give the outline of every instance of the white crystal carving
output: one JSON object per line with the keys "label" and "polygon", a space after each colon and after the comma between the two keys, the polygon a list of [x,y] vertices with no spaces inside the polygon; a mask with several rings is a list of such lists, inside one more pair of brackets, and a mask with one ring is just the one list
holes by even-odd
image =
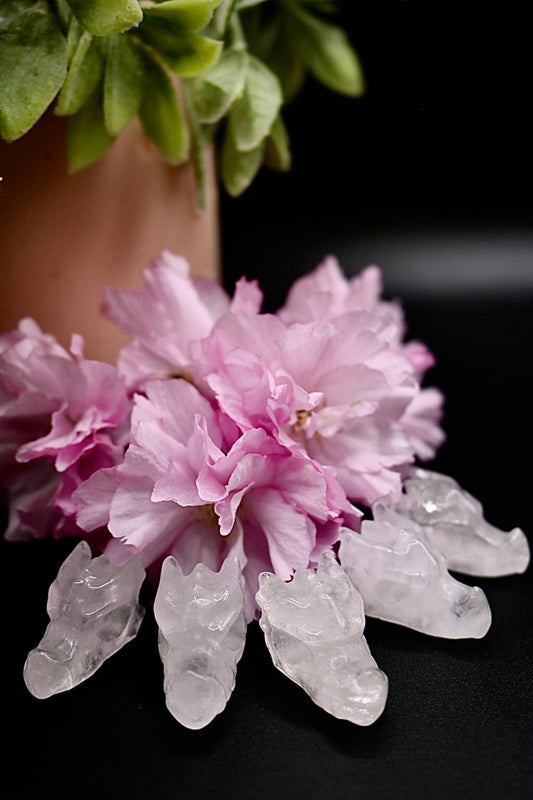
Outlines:
{"label": "white crystal carving", "polygon": [[139,557],[135,557],[119,567],[111,563],[105,555],[92,559],[89,544],[82,540],[63,563],[54,582],[50,586],[47,607],[50,622],[38,646],[29,653],[24,668],[24,680],[29,691],[36,697],[42,699],[72,688],[91,676],[107,658],[116,652],[137,634],[144,612],[137,601],[145,573]]}
{"label": "white crystal carving", "polygon": [[428,547],[423,530],[412,520],[381,505],[379,521],[363,521],[360,534],[345,528],[341,532],[339,559],[347,574],[362,596],[366,615],[402,625],[430,635],[449,638],[482,638],[487,632],[491,623],[491,612],[485,595],[481,589],[460,583],[448,573],[444,556]]}
{"label": "white crystal carving", "polygon": [[[475,576],[494,577],[524,572],[528,565],[530,557],[528,542],[521,529],[515,528],[509,532],[504,532],[486,522],[481,505],[478,500],[465,491],[450,477],[423,469],[416,468],[405,482],[406,497],[403,504],[396,508],[398,512],[406,515],[423,527],[428,544],[443,554],[450,569]],[[373,515],[379,517],[381,507],[378,503]]]}
{"label": "white crystal carving", "polygon": [[203,728],[224,709],[234,688],[237,665],[244,648],[246,632],[243,580],[237,559],[228,557],[217,574],[201,563],[186,577],[174,557],[170,556],[164,560],[154,608],[155,615],[159,628],[159,649],[164,668],[164,686],[167,708],[181,724],[191,729]]}
{"label": "white crystal carving", "polygon": [[388,679],[378,667],[370,652],[363,633],[365,623],[362,599],[332,555],[324,554],[320,559],[317,570],[307,569],[298,570],[288,584],[268,571],[260,575],[260,588],[255,598],[262,611],[259,622],[274,664],[282,672],[304,689],[315,703],[337,718],[348,720],[359,725],[370,725],[381,715],[387,699]]}

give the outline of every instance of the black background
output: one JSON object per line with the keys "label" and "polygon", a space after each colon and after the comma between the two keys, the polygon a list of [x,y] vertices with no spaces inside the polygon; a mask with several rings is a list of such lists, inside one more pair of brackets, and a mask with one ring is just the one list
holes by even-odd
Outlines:
{"label": "black background", "polygon": [[[513,3],[493,8],[483,4],[369,0],[365,2],[340,2],[341,21],[347,26],[364,68],[368,90],[363,98],[352,102],[311,83],[284,114],[292,137],[294,163],[292,172],[285,176],[265,171],[238,201],[223,197],[223,236],[227,287],[242,274],[260,278],[270,306],[279,305],[293,277],[307,271],[330,250],[342,256],[345,269],[352,274],[370,261],[377,261],[384,270],[388,291],[412,294],[435,282],[444,290],[453,265],[439,258],[439,246],[466,236],[466,254],[457,249],[449,261],[464,260],[474,245],[474,260],[465,276],[463,266],[451,289],[462,289],[469,278],[480,288],[486,288],[486,276],[498,273],[497,287],[507,289],[516,269],[530,287],[532,178],[530,101],[532,70],[525,18]],[[414,268],[405,249],[405,238],[421,262]],[[527,254],[517,249],[527,231]],[[495,243],[499,258],[490,255]],[[419,251],[426,245],[427,258]]]}
{"label": "black background", "polygon": [[[286,175],[264,173],[240,200],[222,199],[224,269],[228,288],[242,274],[259,278],[266,294],[266,309],[279,305],[292,280],[330,252],[338,254],[350,275],[372,260],[383,267],[387,296],[402,295],[411,335],[427,342],[439,360],[429,379],[447,394],[445,426],[448,438],[432,468],[451,474],[484,503],[487,519],[507,530],[518,524],[529,534],[533,529],[531,505],[531,395],[529,381],[533,353],[530,125],[528,121],[531,76],[525,21],[510,3],[496,9],[484,4],[356,0],[342,3],[341,14],[363,63],[368,87],[366,98],[352,102],[310,84],[286,115],[294,150],[294,170]],[[237,687],[225,712],[202,732],[183,730],[165,710],[155,624],[149,612],[137,638],[77,689],[46,701],[37,701],[25,691],[21,673],[25,656],[44,632],[46,592],[72,545],[65,541],[15,545],[2,542],[2,665],[5,711],[1,717],[4,736],[0,795],[7,798],[68,797],[325,798],[372,800],[411,798],[530,798],[533,789],[532,748],[533,681],[531,575],[475,581],[485,590],[493,611],[493,626],[484,640],[449,642],[369,619],[366,635],[377,662],[390,678],[390,694],[385,713],[371,728],[357,728],[329,717],[272,667],[258,627],[252,624],[237,676]]]}

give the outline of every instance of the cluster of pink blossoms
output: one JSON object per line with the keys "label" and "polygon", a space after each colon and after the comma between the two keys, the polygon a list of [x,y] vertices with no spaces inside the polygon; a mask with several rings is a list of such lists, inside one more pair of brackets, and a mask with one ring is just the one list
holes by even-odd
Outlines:
{"label": "cluster of pink blossoms", "polygon": [[398,304],[381,301],[381,272],[372,266],[348,282],[334,258],[327,258],[314,272],[294,283],[283,308],[275,315],[261,313],[262,294],[256,283],[240,279],[231,301],[216,282],[190,279],[186,261],[165,251],[146,271],[144,291],[107,289],[103,312],[132,336],[115,366],[84,359],[82,340],[74,336],[70,354],[29,320],[23,320],[16,331],[0,336],[0,486],[7,494],[10,510],[7,538],[73,535],[91,539],[118,561],[140,551],[145,565],[156,575],[163,558],[172,553],[187,573],[199,562],[217,570],[229,554],[238,556],[245,582],[247,620],[257,617],[255,599],[260,571],[269,570],[286,580],[336,545],[342,524],[357,530],[363,511],[381,497],[399,500],[403,478],[416,457],[429,459],[444,437],[439,426],[443,396],[435,389],[421,389],[421,379],[434,360],[424,344],[406,342],[402,310]]}

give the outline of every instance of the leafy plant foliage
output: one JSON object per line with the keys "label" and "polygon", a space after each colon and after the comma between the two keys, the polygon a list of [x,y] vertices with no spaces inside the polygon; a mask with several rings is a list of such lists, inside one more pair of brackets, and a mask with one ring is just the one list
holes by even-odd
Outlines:
{"label": "leafy plant foliage", "polygon": [[200,206],[204,198],[205,146],[214,139],[221,145],[221,177],[227,191],[234,196],[245,191],[262,165],[279,170],[290,169],[291,158],[288,134],[280,112],[300,89],[307,73],[332,90],[355,97],[364,91],[361,67],[344,31],[328,20],[336,3],[321,0],[2,0],[0,15],[0,136],[10,143],[25,134],[55,100],[54,113],[69,117],[68,163],[71,171],[81,169],[102,156],[131,119],[138,114],[145,132],[171,165],[193,158],[199,187]]}

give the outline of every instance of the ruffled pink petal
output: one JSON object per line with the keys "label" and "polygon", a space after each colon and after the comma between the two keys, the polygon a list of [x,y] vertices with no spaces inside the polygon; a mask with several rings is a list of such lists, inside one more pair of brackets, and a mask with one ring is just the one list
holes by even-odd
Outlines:
{"label": "ruffled pink petal", "polygon": [[316,528],[313,522],[306,516],[300,513],[289,503],[285,501],[278,491],[270,488],[254,489],[246,499],[246,513],[254,519],[266,539],[271,562],[275,573],[284,580],[289,580],[295,569],[306,568],[315,542]]}
{"label": "ruffled pink petal", "polygon": [[380,269],[373,265],[366,268],[357,276],[348,280],[344,274],[336,258],[329,255],[315,270],[295,282],[289,292],[283,308],[278,312],[278,316],[286,323],[332,320],[350,311],[368,310],[373,311],[377,309],[382,290],[382,278]]}
{"label": "ruffled pink petal", "polygon": [[422,390],[414,397],[402,418],[402,422],[407,435],[417,457],[423,460],[434,458],[437,448],[445,441],[445,435],[440,425],[443,414],[444,397],[440,391],[434,388],[428,388]]}
{"label": "ruffled pink petal", "polygon": [[415,372],[422,374],[435,365],[436,361],[434,356],[427,346],[423,343],[418,341],[411,341],[402,346],[402,352],[412,365]]}
{"label": "ruffled pink petal", "polygon": [[111,504],[114,494],[120,484],[120,479],[116,466],[97,471],[81,484],[77,488],[73,493],[72,500],[76,507],[76,519],[79,527],[88,532],[107,526],[110,518]]}
{"label": "ruffled pink petal", "polygon": [[248,281],[242,277],[236,284],[235,291],[230,307],[233,314],[259,314],[263,300],[263,294],[259,287],[257,281]]}

